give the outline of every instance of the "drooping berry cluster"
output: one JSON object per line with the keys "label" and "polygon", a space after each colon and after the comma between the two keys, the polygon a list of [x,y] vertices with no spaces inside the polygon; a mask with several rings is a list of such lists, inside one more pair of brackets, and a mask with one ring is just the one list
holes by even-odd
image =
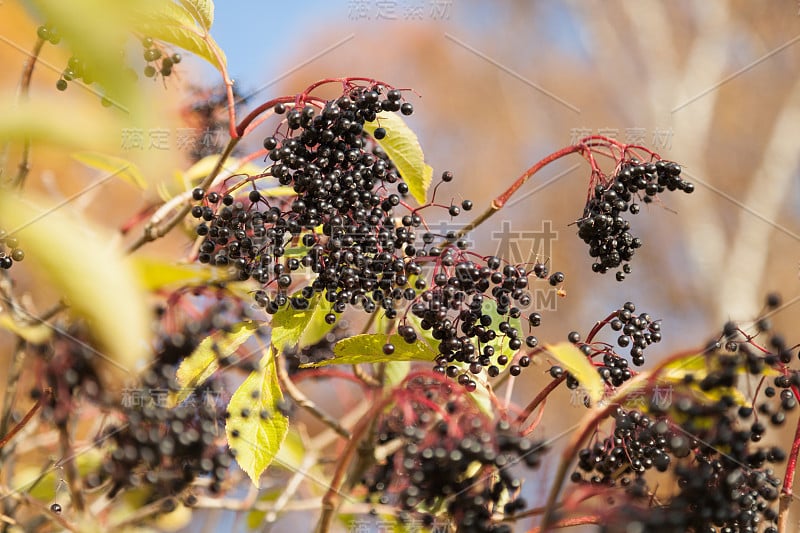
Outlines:
{"label": "drooping berry cluster", "polygon": [[[434,369],[456,379],[469,390],[476,390],[475,376],[485,370],[490,377],[496,377],[511,361],[515,352],[525,345],[531,349],[539,344],[535,336],[529,335],[523,339],[520,320],[523,310],[531,307],[531,296],[528,290],[530,274],[543,279],[547,277],[547,267],[538,263],[529,271],[524,266],[504,265],[498,257],[490,256],[481,264],[468,259],[453,248],[447,248],[441,254],[440,271],[433,276],[433,287],[424,291],[411,307],[411,312],[423,330],[430,330],[439,354]],[[519,375],[521,368],[530,365],[529,356],[521,356],[517,362],[508,367],[511,375]],[[535,311],[528,315],[529,326],[539,326],[542,316]],[[413,342],[415,333],[413,328],[406,326]]]}
{"label": "drooping berry cluster", "polygon": [[598,441],[593,445],[580,451],[578,455],[578,467],[584,474],[579,471],[572,473],[572,481],[614,486],[618,483],[624,487],[630,486],[632,480],[631,473],[637,478],[653,467],[664,473],[669,467],[671,460],[670,456],[685,457],[689,454],[688,440],[671,428],[666,420],[656,421],[636,410],[627,410],[619,408],[613,413],[614,423],[613,435]]}
{"label": "drooping berry cluster", "polygon": [[395,497],[402,510],[414,511],[445,505],[459,532],[510,532],[508,525],[500,523],[501,517],[513,515],[527,506],[519,494],[522,481],[511,474],[511,467],[521,462],[532,468],[537,467],[544,448],[542,444],[514,434],[507,423],[496,424],[480,411],[462,389],[452,387],[446,380],[433,374],[416,374],[407,379],[395,406],[379,423],[378,444],[391,446],[393,441],[400,440],[400,448],[388,456],[384,464],[376,466],[366,475],[364,482],[370,492],[383,503],[390,503]]}
{"label": "drooping berry cluster", "polygon": [[694,185],[680,178],[681,168],[677,163],[662,160],[646,163],[633,159],[623,162],[616,173],[607,183],[597,184],[591,197],[586,204],[583,216],[577,223],[579,236],[589,247],[589,255],[597,260],[592,265],[593,271],[603,273],[616,268],[623,267],[616,274],[617,280],[622,281],[630,270],[629,262],[637,249],[642,245],[642,240],[630,234],[630,222],[624,218],[623,213],[637,214],[641,207],[632,200],[638,198],[644,203],[652,203],[659,194],[666,190],[682,190],[690,194],[694,189]]}
{"label": "drooping berry cluster", "polygon": [[24,251],[20,248],[18,239],[15,237],[9,236],[5,230],[0,229],[0,268],[7,270],[11,268],[15,262],[19,262],[23,260],[25,256]]}

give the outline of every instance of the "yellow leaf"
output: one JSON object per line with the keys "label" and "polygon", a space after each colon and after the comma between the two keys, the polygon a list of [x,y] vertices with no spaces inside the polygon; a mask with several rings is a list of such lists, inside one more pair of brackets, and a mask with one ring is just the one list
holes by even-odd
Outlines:
{"label": "yellow leaf", "polygon": [[264,364],[263,368],[252,373],[242,384],[233,395],[228,406],[229,417],[226,423],[226,430],[229,446],[235,453],[235,458],[240,467],[246,472],[255,486],[259,487],[259,479],[264,470],[270,465],[280,449],[288,431],[288,419],[278,408],[278,404],[284,399],[277,378],[275,357],[269,353],[263,358]]}
{"label": "yellow leaf", "polygon": [[114,240],[97,228],[92,228],[89,222],[69,215],[68,206],[46,206],[43,202],[33,203],[15,195],[5,193],[0,196],[0,223],[10,234],[18,238],[26,254],[26,263],[39,268],[41,283],[50,285],[69,302],[71,310],[86,319],[94,338],[99,342],[101,350],[97,352],[99,366],[115,371],[120,377],[134,372],[138,364],[145,360],[149,352],[149,312],[135,274],[119,249],[108,244]]}
{"label": "yellow leaf", "polygon": [[364,130],[372,136],[378,127],[386,129],[386,137],[376,141],[387,154],[408,186],[411,194],[420,205],[426,203],[428,189],[432,180],[433,169],[425,163],[422,149],[416,136],[399,115],[391,112],[379,112],[375,121],[364,123]]}
{"label": "yellow leaf", "polygon": [[42,344],[51,337],[52,329],[43,324],[36,324],[24,325],[17,322],[8,314],[2,314],[0,317],[0,327],[6,329],[24,339],[24,340],[33,344]]}
{"label": "yellow leaf", "polygon": [[205,338],[192,353],[182,361],[176,372],[176,378],[182,389],[176,397],[176,403],[180,403],[192,393],[192,389],[201,385],[219,368],[219,359],[231,355],[243,344],[250,339],[259,326],[254,322],[243,322],[233,326],[230,332],[219,332]]}
{"label": "yellow leaf", "polygon": [[72,158],[92,168],[100,170],[119,178],[142,190],[146,189],[148,185],[137,166],[133,163],[124,159],[96,152],[85,151],[72,154]]}
{"label": "yellow leaf", "polygon": [[564,342],[553,345],[548,345],[546,348],[548,352],[560,362],[562,366],[576,378],[587,393],[593,404],[597,403],[603,397],[604,387],[603,381],[596,369],[586,355],[582,352],[572,343]]}
{"label": "yellow leaf", "polygon": [[215,277],[214,271],[210,267],[199,265],[181,264],[144,257],[134,257],[129,260],[137,273],[141,286],[148,290],[156,290],[166,286],[179,284],[187,285],[207,282]]}

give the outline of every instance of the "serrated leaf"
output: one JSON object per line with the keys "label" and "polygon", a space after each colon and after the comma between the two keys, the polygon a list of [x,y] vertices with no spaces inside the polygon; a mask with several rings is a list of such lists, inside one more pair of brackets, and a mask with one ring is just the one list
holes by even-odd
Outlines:
{"label": "serrated leaf", "polygon": [[0,327],[9,331],[15,334],[26,341],[33,344],[42,344],[50,338],[52,334],[52,329],[43,324],[21,324],[16,322],[9,314],[5,313],[0,316]]}
{"label": "serrated leaf", "polygon": [[194,264],[179,264],[154,258],[139,256],[131,258],[131,262],[138,275],[140,286],[147,290],[157,290],[167,286],[180,285],[189,285],[207,282],[215,278],[214,270],[206,266]]}
{"label": "serrated leaf", "polygon": [[[400,335],[394,334],[388,336],[384,334],[361,334],[340,340],[334,346],[334,358],[314,363],[303,365],[303,367],[316,367],[331,364],[347,364],[378,363],[394,361],[433,361],[438,354],[425,343],[418,340],[411,344],[406,343]],[[394,353],[388,355],[383,352],[383,347],[388,341],[396,347]]]}
{"label": "serrated leaf", "polygon": [[272,344],[279,350],[283,350],[285,346],[294,346],[298,344],[305,347],[320,341],[334,326],[327,324],[324,320],[325,315],[330,312],[332,304],[323,298],[320,293],[316,293],[309,301],[308,309],[298,310],[289,305],[275,313],[272,320]]}
{"label": "serrated leaf", "polygon": [[[255,486],[259,487],[259,478],[266,468],[270,465],[277,454],[287,434],[289,425],[287,417],[283,415],[277,407],[283,398],[277,377],[275,357],[270,354],[264,357],[264,367],[252,373],[234,393],[228,406],[229,417],[226,423],[226,432],[230,449],[236,451],[235,459],[239,465],[248,475]],[[263,418],[259,415],[262,410],[267,416]],[[258,397],[254,399],[254,391],[258,391]],[[248,413],[247,417],[242,416],[243,412]]]}
{"label": "serrated leaf", "polygon": [[243,344],[248,341],[259,327],[254,321],[238,323],[232,327],[230,332],[217,332],[205,338],[192,353],[182,361],[176,372],[176,379],[182,388],[177,397],[178,404],[191,394],[193,389],[203,384],[219,367],[219,358],[231,355]]}
{"label": "serrated leaf", "polygon": [[408,186],[411,194],[420,205],[426,203],[428,189],[432,180],[433,169],[425,163],[423,152],[417,137],[398,114],[390,112],[379,112],[375,121],[364,123],[364,129],[372,136],[376,128],[381,127],[386,130],[386,136],[382,139],[376,141],[389,157]]}
{"label": "serrated leaf", "polygon": [[578,349],[574,344],[565,342],[546,346],[547,351],[560,362],[562,366],[572,374],[578,381],[586,392],[593,404],[597,403],[603,396],[604,388],[604,384],[602,379],[597,371],[585,354]]}
{"label": "serrated leaf", "polygon": [[191,12],[196,21],[208,31],[214,22],[214,5],[212,1],[208,0],[181,0],[181,4],[190,12]]}
{"label": "serrated leaf", "polygon": [[0,223],[10,234],[18,238],[26,254],[25,262],[39,268],[42,275],[40,282],[52,288],[69,302],[70,310],[86,319],[93,336],[102,348],[96,353],[99,366],[115,372],[118,378],[133,371],[148,358],[150,342],[150,313],[135,273],[118,248],[111,245],[113,239],[84,219],[69,215],[68,207],[61,205],[45,207],[45,202],[34,203],[30,200],[7,192],[0,196]]}
{"label": "serrated leaf", "polygon": [[124,159],[96,152],[85,151],[72,154],[73,159],[82,163],[87,166],[104,172],[119,178],[142,190],[147,189],[148,184],[138,168],[135,164]]}

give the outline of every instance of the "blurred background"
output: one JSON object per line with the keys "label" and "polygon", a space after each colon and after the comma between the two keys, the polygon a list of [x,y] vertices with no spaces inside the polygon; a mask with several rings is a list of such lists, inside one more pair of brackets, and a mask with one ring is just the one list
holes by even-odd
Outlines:
{"label": "blurred background", "polygon": [[[557,161],[528,182],[504,209],[471,235],[477,248],[519,263],[549,256],[552,270],[566,273],[565,298],[541,289],[544,321],[536,336],[550,342],[564,340],[571,329],[586,334],[594,323],[629,300],[661,321],[665,340],[647,350],[648,364],[674,351],[702,345],[731,318],[748,324],[762,312],[765,294],[778,290],[784,303],[772,318],[776,329],[795,343],[800,312],[800,178],[800,4],[796,0],[752,1],[587,1],[486,2],[463,0],[374,0],[269,2],[244,0],[218,4],[212,34],[225,52],[238,91],[251,107],[276,96],[295,93],[325,77],[366,76],[414,90],[415,113],[409,119],[437,176],[450,169],[457,179],[439,188],[438,201],[473,199],[476,215],[535,161],[585,135],[598,134],[644,145],[683,166],[686,179],[697,185],[694,194],[670,193],[632,218],[633,232],[644,240],[625,283],[591,272],[591,260],[572,223],[582,214],[590,168],[578,155]],[[220,75],[200,60],[187,58],[167,84],[142,80],[154,109],[144,128],[176,131],[186,124],[166,123],[164,117],[185,105],[193,87],[217,88]],[[0,65],[3,88],[14,90],[38,24],[22,6],[8,0],[0,5]],[[86,171],[56,154],[33,159],[30,186],[67,197],[87,184]],[[123,184],[108,183],[85,200],[87,215],[115,229],[145,204]],[[77,89],[57,94],[54,86],[67,57],[62,50],[48,48],[34,77],[32,98],[62,98],[65,103],[92,97]],[[547,410],[537,433],[556,435],[576,422],[584,411],[564,389],[550,399],[569,407]],[[125,147],[123,137],[110,143],[127,157],[141,157],[152,181],[170,180],[176,157],[147,150],[145,155]],[[514,394],[521,402],[546,381],[547,361],[540,361],[516,380]],[[530,505],[539,505],[545,496],[539,484],[555,466],[554,462],[535,473],[528,486]],[[205,524],[209,528],[234,526],[221,512]],[[244,146],[255,151],[268,131],[256,131]]]}

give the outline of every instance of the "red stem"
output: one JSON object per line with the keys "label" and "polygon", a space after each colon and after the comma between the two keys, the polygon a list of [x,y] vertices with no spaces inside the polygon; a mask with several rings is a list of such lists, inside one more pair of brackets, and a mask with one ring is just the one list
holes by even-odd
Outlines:
{"label": "red stem", "polygon": [[[782,493],[784,496],[791,497],[798,456],[800,452],[800,420],[799,418],[793,441],[788,461],[782,488]],[[794,384],[791,388],[796,399],[800,400],[800,391]]]}

